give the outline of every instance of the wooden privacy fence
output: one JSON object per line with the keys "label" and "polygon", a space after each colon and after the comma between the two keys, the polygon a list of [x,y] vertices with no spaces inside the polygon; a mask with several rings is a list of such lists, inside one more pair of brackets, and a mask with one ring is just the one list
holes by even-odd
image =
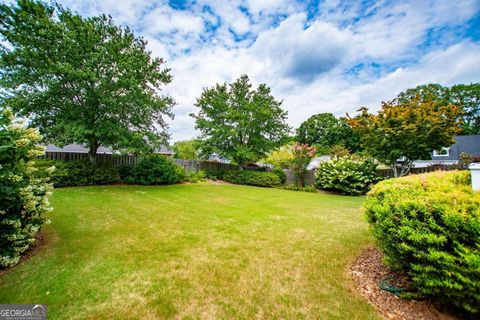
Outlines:
{"label": "wooden privacy fence", "polygon": [[216,174],[224,171],[233,170],[237,170],[239,167],[236,165],[226,163],[214,162],[210,161],[190,160],[174,159],[175,163],[180,166],[184,168],[186,172],[197,172],[201,170],[210,172]]}
{"label": "wooden privacy fence", "polygon": [[[315,184],[315,170],[308,170],[305,176],[305,186],[314,186]],[[293,173],[292,170],[288,169],[283,169],[286,175],[286,182],[284,182],[288,185],[292,185],[296,184],[296,181]]]}
{"label": "wooden privacy fence", "polygon": [[[466,164],[462,164],[458,163],[460,164],[438,164],[427,166],[428,167],[411,168],[408,174],[418,174],[431,172],[436,171],[443,171],[460,170],[464,170],[468,169],[468,165]],[[392,169],[388,168],[389,169],[377,169],[377,173],[381,176],[387,178],[392,178],[394,177],[394,173]]]}
{"label": "wooden privacy fence", "polygon": [[[232,164],[208,161],[174,159],[175,163],[183,168],[188,172],[197,172],[201,170],[216,174],[225,171],[236,170],[240,167]],[[100,154],[96,154],[96,159],[97,163],[102,163],[112,165],[115,167],[120,167],[126,165],[135,165],[141,158],[140,156],[132,155]],[[45,154],[37,158],[41,159],[52,160],[57,160],[69,162],[88,159],[88,154],[84,153],[60,152],[45,152]],[[447,164],[443,165],[438,164],[419,168],[411,168],[409,174],[418,174],[436,171],[463,170],[468,169],[468,164]],[[315,186],[315,170],[308,170],[306,174],[305,181],[306,186]],[[392,168],[386,169],[378,169],[377,173],[383,177],[388,178],[393,178],[394,174]],[[286,184],[295,184],[295,179],[291,170],[285,168],[286,178]]]}
{"label": "wooden privacy fence", "polygon": [[[96,159],[97,163],[103,163],[111,165],[115,167],[120,167],[126,165],[133,165],[139,161],[140,157],[133,155],[126,155],[104,154],[96,154]],[[84,153],[58,152],[45,152],[45,154],[38,157],[39,159],[52,160],[56,160],[69,162],[82,160],[84,159],[88,159],[88,154]]]}

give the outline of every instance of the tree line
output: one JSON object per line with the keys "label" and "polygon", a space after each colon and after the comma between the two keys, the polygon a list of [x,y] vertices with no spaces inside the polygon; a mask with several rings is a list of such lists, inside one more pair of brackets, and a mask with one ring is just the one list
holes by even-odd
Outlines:
{"label": "tree line", "polygon": [[[29,119],[29,125],[38,128],[46,141],[61,146],[75,142],[87,146],[92,163],[100,145],[127,153],[151,152],[168,142],[167,119],[173,117],[174,98],[161,93],[164,87],[172,81],[171,69],[164,67],[164,59],[152,57],[144,38],[136,36],[129,28],[115,25],[111,17],[106,15],[85,18],[58,4],[49,4],[32,0],[18,0],[14,4],[0,4],[0,86],[0,104],[2,109],[11,109],[19,116]],[[452,144],[455,134],[480,134],[480,83],[464,84],[446,87],[436,84],[422,85],[399,94],[395,99],[382,103],[380,111],[371,114],[366,107],[360,108],[357,115],[337,117],[330,113],[322,113],[311,116],[294,131],[287,123],[287,112],[282,109],[282,101],[275,98],[266,83],[253,87],[247,75],[243,75],[229,84],[223,83],[205,89],[195,103],[198,111],[191,115],[200,134],[197,140],[180,142],[174,145],[176,155],[183,158],[204,157],[214,153],[241,166],[273,156],[272,152],[288,151],[311,155],[314,146],[316,154],[363,153],[391,166],[398,176],[405,174],[415,159],[429,159],[432,151]],[[396,162],[400,158],[404,160],[400,169]]]}

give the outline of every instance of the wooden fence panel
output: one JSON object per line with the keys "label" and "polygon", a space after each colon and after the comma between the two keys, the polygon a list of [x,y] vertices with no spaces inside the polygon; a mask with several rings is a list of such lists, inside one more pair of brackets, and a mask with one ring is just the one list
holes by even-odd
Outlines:
{"label": "wooden fence panel", "polygon": [[[305,186],[314,186],[315,184],[315,170],[308,170],[305,177]],[[285,184],[290,185],[294,185],[296,184],[296,180],[292,170],[288,169],[284,169],[283,171],[285,172],[286,176],[286,180]]]}
{"label": "wooden fence panel", "polygon": [[[238,166],[233,164],[208,161],[173,159],[175,163],[183,168],[188,172],[197,172],[201,170],[211,172],[217,174],[223,171],[234,170],[238,170]],[[112,165],[115,167],[119,167],[127,165],[135,165],[141,158],[141,156],[129,155],[97,154],[96,159],[98,163],[103,163]],[[63,161],[70,162],[88,159],[88,154],[82,153],[54,152],[47,152],[43,155],[37,158],[41,159]],[[409,174],[419,174],[437,171],[463,170],[468,169],[468,165],[464,164],[438,164],[425,167],[411,169]],[[308,170],[305,179],[305,186],[311,186],[315,185],[315,170]],[[376,173],[385,178],[394,178],[393,170],[389,168],[387,169],[379,169]],[[295,179],[291,170],[285,169],[286,177],[286,184],[295,184]]]}
{"label": "wooden fence panel", "polygon": [[[134,165],[139,161],[140,157],[133,155],[126,155],[104,154],[97,154],[95,158],[96,158],[97,163],[102,163],[111,165],[115,167],[120,167],[126,165]],[[47,152],[43,155],[37,158],[40,159],[58,161],[72,162],[77,161],[84,160],[88,159],[88,154],[82,153],[55,152]]]}
{"label": "wooden fence panel", "polygon": [[[437,171],[465,170],[468,169],[468,165],[458,163],[460,164],[444,164],[432,165],[424,167],[415,168],[411,168],[408,174],[408,175],[415,174],[419,174],[432,172]],[[393,178],[394,174],[392,169],[388,168],[389,169],[378,169],[377,172],[380,176],[387,178]]]}

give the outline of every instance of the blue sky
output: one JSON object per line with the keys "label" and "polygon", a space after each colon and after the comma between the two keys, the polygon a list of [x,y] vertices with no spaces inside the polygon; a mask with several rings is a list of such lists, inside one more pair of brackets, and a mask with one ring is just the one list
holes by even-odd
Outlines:
{"label": "blue sky", "polygon": [[165,58],[175,79],[164,91],[174,97],[178,104],[174,109],[176,117],[170,124],[172,141],[195,137],[194,124],[188,114],[196,111],[193,105],[203,88],[219,82],[230,82],[244,72],[256,83],[267,83],[289,113],[289,122],[294,127],[314,113],[331,112],[337,115],[354,112],[362,105],[378,110],[381,101],[393,98],[402,90],[424,83],[434,82],[447,85],[480,81],[480,0],[343,1],[333,0],[317,1],[267,0],[210,1],[92,0],[85,1],[61,0],[64,5],[86,16],[102,13],[111,14],[117,23],[128,26],[147,39],[153,54]]}

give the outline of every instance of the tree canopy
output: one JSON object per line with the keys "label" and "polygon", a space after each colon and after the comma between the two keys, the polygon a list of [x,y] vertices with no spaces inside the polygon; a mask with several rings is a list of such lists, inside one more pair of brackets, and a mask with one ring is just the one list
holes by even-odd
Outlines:
{"label": "tree canopy", "polygon": [[438,84],[432,84],[420,85],[414,88],[401,92],[398,96],[399,101],[406,102],[411,100],[418,96],[421,101],[425,101],[431,98],[437,101],[438,104],[443,105],[453,104],[462,108],[458,118],[462,120],[460,134],[466,135],[473,134],[480,134],[480,83],[473,83],[471,84],[459,84],[449,87],[445,87]]}
{"label": "tree canopy", "polygon": [[0,102],[12,108],[16,112],[30,120],[30,125],[37,127],[47,140],[61,146],[70,143],[77,143],[88,146],[91,160],[100,145],[119,150],[148,150],[166,142],[167,137],[165,117],[173,117],[171,110],[174,103],[171,97],[159,95],[162,86],[171,82],[170,70],[161,67],[164,61],[160,58],[152,58],[143,38],[136,37],[130,29],[116,26],[110,16],[103,16],[84,18],[58,5],[49,5],[30,0],[19,0],[12,5],[0,4],[0,35],[1,39],[0,84],[3,89],[0,93]]}
{"label": "tree canopy", "polygon": [[179,159],[190,160],[194,160],[198,158],[199,154],[198,145],[198,141],[193,139],[194,140],[190,140],[178,141],[173,144],[174,158]]}
{"label": "tree canopy", "polygon": [[247,75],[243,75],[231,84],[218,84],[213,87],[205,89],[197,100],[195,105],[201,110],[196,114],[191,115],[195,118],[196,127],[200,132],[201,149],[203,153],[217,153],[221,156],[232,160],[241,166],[262,159],[266,154],[284,143],[290,130],[286,122],[287,112],[281,109],[282,102],[275,99],[271,94],[270,88],[264,84],[260,84],[256,90],[252,88]]}
{"label": "tree canopy", "polygon": [[[438,150],[455,142],[453,138],[460,130],[457,118],[460,113],[460,107],[450,104],[446,106],[429,96],[425,101],[418,96],[410,100],[395,100],[388,102],[383,102],[381,110],[376,114],[369,113],[367,108],[361,108],[359,115],[349,120],[354,130],[360,134],[361,143],[366,152],[376,159],[392,167],[396,176],[401,176],[407,174],[414,160],[423,159],[430,159],[433,150]],[[399,165],[398,160],[402,160]]]}
{"label": "tree canopy", "polygon": [[337,145],[343,145],[351,151],[353,152],[358,151],[359,147],[358,142],[358,136],[355,134],[345,118],[337,118],[331,113],[321,113],[312,116],[302,123],[296,131],[298,143],[312,145],[316,145],[319,152],[327,154],[329,153],[331,148]]}

